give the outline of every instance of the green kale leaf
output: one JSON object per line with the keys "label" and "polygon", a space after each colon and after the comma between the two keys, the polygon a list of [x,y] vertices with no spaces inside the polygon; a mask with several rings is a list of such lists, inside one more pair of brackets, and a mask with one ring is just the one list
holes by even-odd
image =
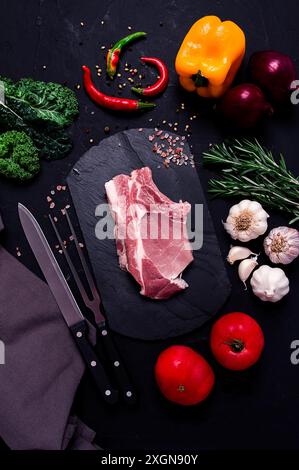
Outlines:
{"label": "green kale leaf", "polygon": [[30,123],[19,117],[15,113],[8,108],[0,105],[0,130],[3,131],[15,130],[24,132],[31,138],[38,150],[40,158],[48,160],[52,160],[64,158],[70,151],[72,147],[72,142],[69,136],[65,130],[56,126],[45,125],[37,122],[33,123]]}
{"label": "green kale leaf", "polygon": [[13,109],[21,118],[28,122],[43,122],[47,124],[53,124],[59,127],[65,127],[71,124],[78,114],[78,103],[74,92],[67,87],[57,83],[37,81],[30,78],[24,78],[14,83],[9,79],[0,77],[0,81],[4,82],[5,98],[7,105]]}

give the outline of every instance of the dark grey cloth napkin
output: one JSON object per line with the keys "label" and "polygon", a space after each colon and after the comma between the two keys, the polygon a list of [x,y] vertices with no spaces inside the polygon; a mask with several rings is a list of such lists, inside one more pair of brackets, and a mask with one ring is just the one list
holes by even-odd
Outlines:
{"label": "dark grey cloth napkin", "polygon": [[10,448],[20,450],[29,449],[56,450],[68,448],[79,449],[95,449],[92,442],[96,434],[76,418],[70,417],[71,409],[76,391],[84,371],[84,365],[48,286],[0,246],[0,339],[5,345],[5,364],[0,365],[0,436]]}

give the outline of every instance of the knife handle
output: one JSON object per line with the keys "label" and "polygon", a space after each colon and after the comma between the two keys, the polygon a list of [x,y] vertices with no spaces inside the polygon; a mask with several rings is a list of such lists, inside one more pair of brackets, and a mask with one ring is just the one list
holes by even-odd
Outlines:
{"label": "knife handle", "polygon": [[84,319],[76,324],[70,327],[71,332],[74,338],[84,360],[95,382],[97,387],[105,401],[110,404],[115,404],[118,400],[118,392],[113,389],[111,385],[108,377],[105,370],[95,352],[88,339],[88,328]]}
{"label": "knife handle", "polygon": [[108,327],[104,324],[97,326],[100,339],[105,350],[112,365],[115,379],[124,399],[125,402],[129,404],[135,404],[137,398],[136,393],[132,385],[125,367],[124,364],[116,347],[110,331]]}

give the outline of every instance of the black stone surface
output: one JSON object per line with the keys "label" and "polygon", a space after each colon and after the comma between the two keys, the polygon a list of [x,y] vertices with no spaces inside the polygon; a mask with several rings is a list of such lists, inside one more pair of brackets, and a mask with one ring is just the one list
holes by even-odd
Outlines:
{"label": "black stone surface", "polygon": [[[0,205],[5,228],[0,240],[13,255],[18,245],[22,253],[20,260],[36,273],[41,274],[20,226],[17,213],[17,201],[21,202],[31,209],[47,233],[53,247],[56,243],[47,219],[49,210],[46,196],[59,184],[63,184],[71,168],[86,151],[105,137],[104,127],[109,126],[112,134],[127,128],[151,127],[178,122],[178,132],[182,134],[187,123],[192,131],[189,141],[196,159],[198,172],[204,191],[212,173],[201,166],[201,154],[211,142],[221,142],[227,134],[213,118],[212,106],[206,104],[179,88],[173,65],[179,45],[190,26],[200,17],[211,13],[235,21],[244,29],[247,40],[247,51],[243,66],[237,78],[237,82],[248,80],[246,66],[249,57],[254,51],[272,48],[292,55],[299,72],[298,0],[292,0],[203,0],[199,2],[188,0],[143,1],[131,0],[85,0],[2,0],[0,22],[0,73],[16,79],[25,76],[68,83],[77,93],[80,104],[80,117],[73,126],[74,150],[67,159],[50,163],[44,162],[41,175],[29,186],[16,186],[4,180],[0,184]],[[177,451],[181,449],[298,449],[299,391],[299,365],[292,365],[290,358],[292,341],[299,338],[299,267],[297,259],[286,271],[291,281],[291,292],[279,303],[270,306],[260,302],[249,290],[245,292],[235,269],[229,267],[228,272],[233,288],[231,297],[217,315],[237,310],[246,312],[258,320],[265,334],[265,350],[259,363],[252,369],[240,374],[227,371],[220,367],[213,358],[208,343],[212,322],[208,322],[196,331],[178,338],[151,342],[139,341],[115,334],[115,339],[125,359],[139,393],[140,401],[135,410],[122,406],[112,409],[103,405],[87,375],[79,391],[75,407],[82,418],[97,431],[97,442],[102,446],[111,449],[149,449]],[[212,396],[200,406],[190,409],[171,406],[158,394],[153,375],[153,368],[158,355],[165,347],[176,343],[191,346],[206,357],[216,373],[216,384]],[[102,110],[92,103],[81,88],[77,90],[75,85],[81,83],[81,66],[84,62],[92,67],[95,81],[104,91],[118,93],[118,83],[127,82],[122,96],[132,96],[124,70],[126,61],[146,73],[145,83],[153,82],[156,76],[155,69],[140,66],[139,57],[144,54],[161,57],[170,69],[170,84],[164,94],[156,99],[157,109],[141,115],[122,115]],[[284,152],[290,170],[299,175],[298,143],[299,109],[295,105],[292,112],[285,116],[273,116],[256,133],[264,144],[276,152]],[[104,75],[98,79],[95,72],[95,64],[105,67],[105,52],[99,48],[103,45],[109,47],[116,39],[129,33],[128,26],[132,26],[132,31],[148,31],[147,39],[137,42],[125,52],[119,69],[123,76],[108,87]],[[221,221],[234,201],[220,199],[212,200],[208,197],[208,204],[224,258],[232,241],[224,233]],[[67,191],[55,194],[56,206],[52,211],[58,217],[64,205],[72,202]],[[288,223],[284,215],[271,211],[270,228]],[[260,252],[262,244],[258,241],[251,246]],[[190,121],[196,113],[199,118]],[[260,263],[267,260],[261,256]],[[186,109],[181,110],[182,101]]]}
{"label": "black stone surface", "polygon": [[[152,152],[153,143],[147,138],[155,133],[154,129],[135,129],[118,133],[104,140],[97,146],[90,149],[75,165],[76,171],[71,170],[67,180],[87,247],[110,327],[117,332],[134,338],[152,340],[182,335],[200,326],[214,316],[227,299],[230,291],[230,285],[202,188],[195,169],[190,164],[181,166],[172,165],[166,170],[161,157]],[[162,301],[155,301],[140,295],[140,288],[129,273],[122,271],[119,266],[114,239],[99,240],[95,234],[96,224],[100,221],[100,217],[95,215],[96,207],[107,202],[104,184],[118,174],[129,174],[132,170],[146,166],[152,169],[154,181],[162,192],[176,202],[182,200],[191,203],[193,220],[196,204],[203,206],[203,220],[198,219],[197,242],[201,243],[203,228],[203,247],[193,251],[194,260],[183,273],[183,277],[189,285],[187,289],[169,299]],[[190,149],[185,144],[184,153],[190,157]],[[167,133],[175,138],[175,134]]]}

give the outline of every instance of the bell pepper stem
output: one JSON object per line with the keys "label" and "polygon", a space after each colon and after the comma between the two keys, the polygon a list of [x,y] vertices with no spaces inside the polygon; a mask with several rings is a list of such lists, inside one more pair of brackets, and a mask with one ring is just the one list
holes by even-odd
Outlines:
{"label": "bell pepper stem", "polygon": [[197,73],[192,75],[192,79],[194,82],[196,87],[207,87],[209,83],[209,80],[205,77],[202,74],[200,70]]}

